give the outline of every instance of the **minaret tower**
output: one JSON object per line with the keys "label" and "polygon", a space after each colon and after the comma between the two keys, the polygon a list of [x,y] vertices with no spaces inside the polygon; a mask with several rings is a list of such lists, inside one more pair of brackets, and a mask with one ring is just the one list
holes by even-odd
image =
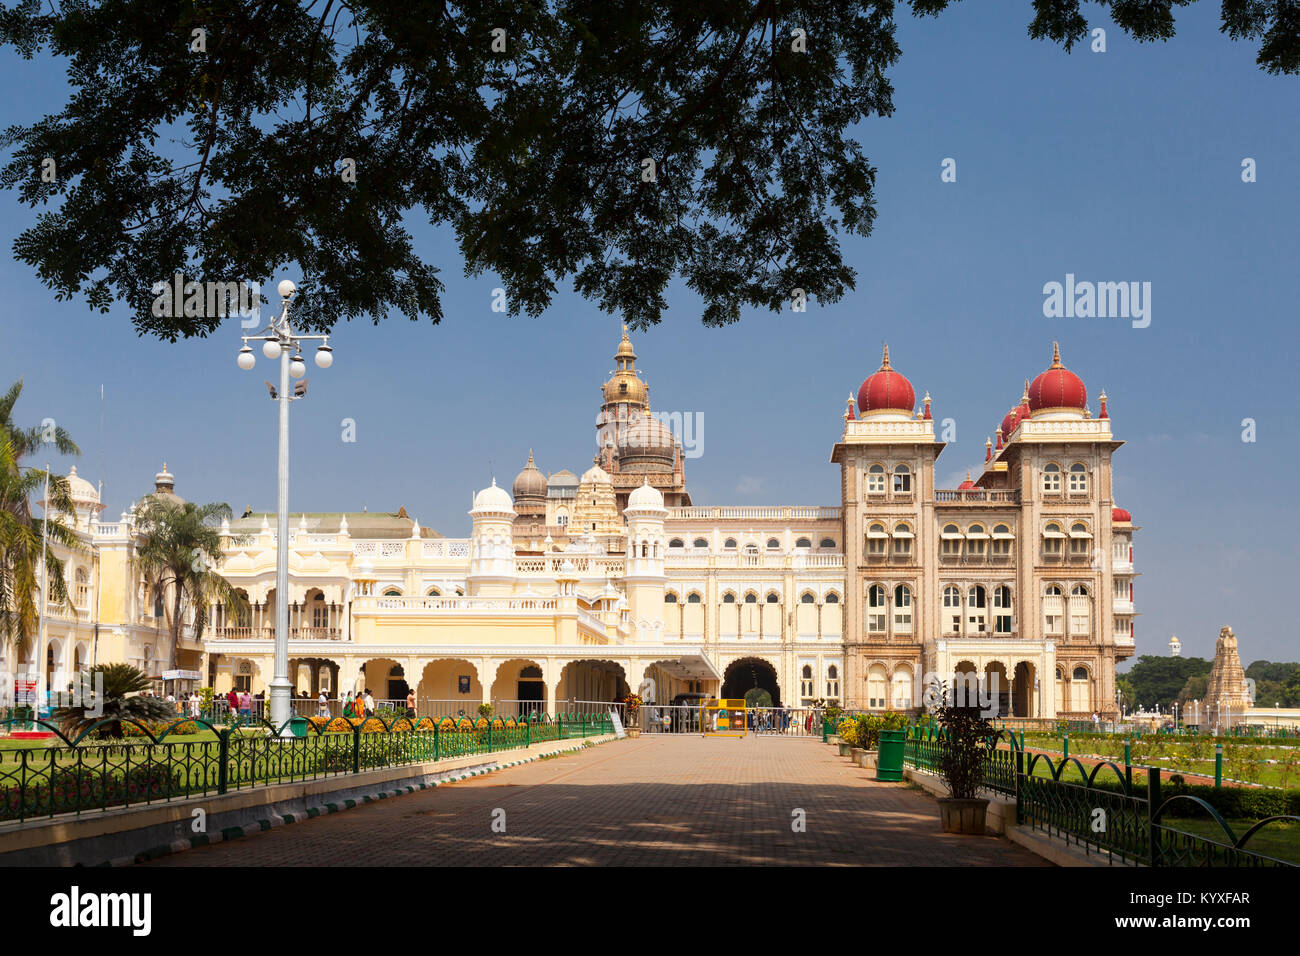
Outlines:
{"label": "minaret tower", "polygon": [[622,337],[614,357],[616,365],[610,379],[602,385],[603,400],[597,421],[598,462],[608,473],[614,470],[615,449],[622,444],[628,427],[631,422],[648,414],[650,409],[648,387],[641,379],[635,366],[636,356],[625,324]]}
{"label": "minaret tower", "polygon": [[471,560],[467,583],[469,594],[502,596],[512,594],[515,578],[513,532],[512,526],[516,516],[510,495],[493,481],[492,485],[475,495],[470,513],[473,523],[471,542]]}
{"label": "minaret tower", "polygon": [[664,620],[665,556],[666,550],[665,521],[668,514],[662,494],[647,481],[632,492],[624,512],[628,526],[628,539],[625,581],[631,623],[638,640],[658,640],[662,635]]}

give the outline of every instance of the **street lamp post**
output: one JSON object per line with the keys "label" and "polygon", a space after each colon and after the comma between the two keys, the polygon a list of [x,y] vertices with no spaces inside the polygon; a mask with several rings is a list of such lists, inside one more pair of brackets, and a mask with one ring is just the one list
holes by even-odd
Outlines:
{"label": "street lamp post", "polygon": [[[332,350],[325,335],[295,335],[291,329],[288,313],[297,287],[288,279],[279,282],[277,289],[282,299],[280,312],[259,334],[244,336],[237,362],[240,368],[250,370],[256,362],[249,341],[263,341],[263,355],[271,360],[280,359],[280,382],[278,392],[268,384],[272,399],[279,402],[276,573],[277,592],[274,654],[274,675],[270,684],[269,702],[271,723],[283,734],[288,734],[287,722],[290,718],[290,697],[292,685],[288,673],[288,578],[289,402],[306,395],[305,364],[301,352],[302,342],[321,341],[314,358],[318,367],[329,368],[332,363]],[[290,378],[303,380],[290,390]]]}

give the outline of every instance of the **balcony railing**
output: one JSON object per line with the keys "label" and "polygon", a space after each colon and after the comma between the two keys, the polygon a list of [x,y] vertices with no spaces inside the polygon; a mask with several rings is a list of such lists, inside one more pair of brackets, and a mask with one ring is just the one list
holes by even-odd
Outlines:
{"label": "balcony railing", "polygon": [[375,611],[403,611],[456,613],[490,611],[558,611],[558,600],[553,597],[531,597],[527,596],[505,597],[471,596],[443,597],[433,596],[382,596],[357,598],[353,604],[356,612]]}
{"label": "balcony railing", "polygon": [[[276,629],[274,625],[257,627],[225,626],[210,628],[204,633],[215,640],[274,640]],[[342,640],[342,628],[335,627],[289,627],[289,640]]]}
{"label": "balcony railing", "polygon": [[965,490],[956,489],[952,490],[935,490],[935,499],[936,503],[955,504],[1018,504],[1020,500],[1020,492],[1011,490],[995,490],[981,489]]}

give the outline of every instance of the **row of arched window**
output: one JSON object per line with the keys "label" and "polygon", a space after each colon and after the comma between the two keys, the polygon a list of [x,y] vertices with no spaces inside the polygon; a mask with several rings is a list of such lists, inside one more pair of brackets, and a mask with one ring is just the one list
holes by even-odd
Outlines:
{"label": "row of arched window", "polygon": [[[391,597],[403,596],[401,589],[395,586],[389,586],[381,592],[382,596]],[[431,587],[425,592],[425,596],[434,597],[439,597],[443,596],[442,590],[437,587]],[[462,587],[456,587],[454,591],[455,596],[464,596],[465,592]]]}
{"label": "row of arched window", "polygon": [[891,471],[887,471],[886,466],[880,463],[869,465],[866,472],[866,494],[871,495],[884,495],[887,489],[891,489],[896,494],[910,494],[913,488],[913,476],[911,468],[905,464],[896,464]]}
{"label": "row of arched window", "polygon": [[[832,538],[822,538],[818,546],[820,550],[836,550],[838,546],[836,541]],[[774,537],[766,539],[766,551],[780,551],[782,547],[780,540]],[[693,540],[692,547],[697,550],[701,549],[705,550],[709,549],[710,545],[707,539],[702,537],[698,537]],[[801,537],[796,540],[794,547],[798,549],[812,549],[812,543],[809,537]],[[682,549],[686,547],[684,538],[672,538],[667,545],[671,549]],[[723,550],[736,550],[738,546],[737,539],[730,537],[724,540]],[[756,544],[747,544],[747,548],[758,548]]]}
{"label": "row of arched window", "polygon": [[[775,604],[780,603],[780,596],[774,591],[769,591],[761,603],[757,592],[749,591],[744,594],[740,603],[751,604],[764,603]],[[799,598],[799,603],[806,604],[817,604],[816,595],[810,591],[803,591]],[[702,595],[697,591],[690,591],[686,597],[685,604],[702,604]],[[830,590],[825,596],[823,604],[838,604],[840,600],[839,593]],[[721,596],[721,604],[737,604],[737,596],[734,592],[728,591]],[[664,599],[666,603],[674,604],[679,603],[679,595],[672,591],[666,591]]]}
{"label": "row of arched window", "polygon": [[988,555],[994,557],[1009,557],[1014,534],[1007,523],[993,524],[991,534],[982,523],[973,523],[963,531],[956,523],[949,523],[943,527],[940,537],[940,552],[942,557],[958,557],[965,553],[967,557],[978,558]]}
{"label": "row of arched window", "polygon": [[[816,687],[812,665],[804,664],[801,669],[800,676],[800,693],[802,698],[809,699],[818,696],[815,692]],[[840,678],[837,664],[829,664],[826,669],[825,692],[825,697],[835,699],[840,696]]]}
{"label": "row of arched window", "polygon": [[1075,462],[1069,465],[1068,470],[1063,470],[1062,465],[1056,462],[1048,462],[1042,470],[1042,492],[1049,494],[1060,494],[1064,486],[1072,494],[1087,494],[1089,481],[1087,467],[1083,462]]}
{"label": "row of arched window", "polygon": [[1069,544],[1068,550],[1071,557],[1083,557],[1091,554],[1093,537],[1086,522],[1078,521],[1070,523],[1068,535],[1063,529],[1063,522],[1049,521],[1043,528],[1043,553],[1045,557],[1060,557],[1065,549],[1064,543],[1068,538]]}
{"label": "row of arched window", "polygon": [[[1084,494],[1088,493],[1089,479],[1087,467],[1083,462],[1072,462],[1067,469],[1057,462],[1048,462],[1042,470],[1042,489],[1044,493],[1058,494],[1065,488],[1071,494]],[[888,489],[895,494],[910,494],[913,488],[913,472],[907,464],[897,464],[891,470],[881,463],[876,463],[869,466],[866,471],[865,487],[867,495],[884,495]]]}

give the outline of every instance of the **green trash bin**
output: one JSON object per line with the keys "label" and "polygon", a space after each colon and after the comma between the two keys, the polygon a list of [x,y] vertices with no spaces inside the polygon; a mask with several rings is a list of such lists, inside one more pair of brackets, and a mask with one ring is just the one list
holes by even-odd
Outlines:
{"label": "green trash bin", "polygon": [[903,766],[905,730],[881,730],[878,747],[876,779],[880,781],[897,782],[903,780]]}
{"label": "green trash bin", "polygon": [[301,738],[305,738],[308,733],[308,720],[303,717],[294,717],[290,719],[290,730],[294,737]]}

